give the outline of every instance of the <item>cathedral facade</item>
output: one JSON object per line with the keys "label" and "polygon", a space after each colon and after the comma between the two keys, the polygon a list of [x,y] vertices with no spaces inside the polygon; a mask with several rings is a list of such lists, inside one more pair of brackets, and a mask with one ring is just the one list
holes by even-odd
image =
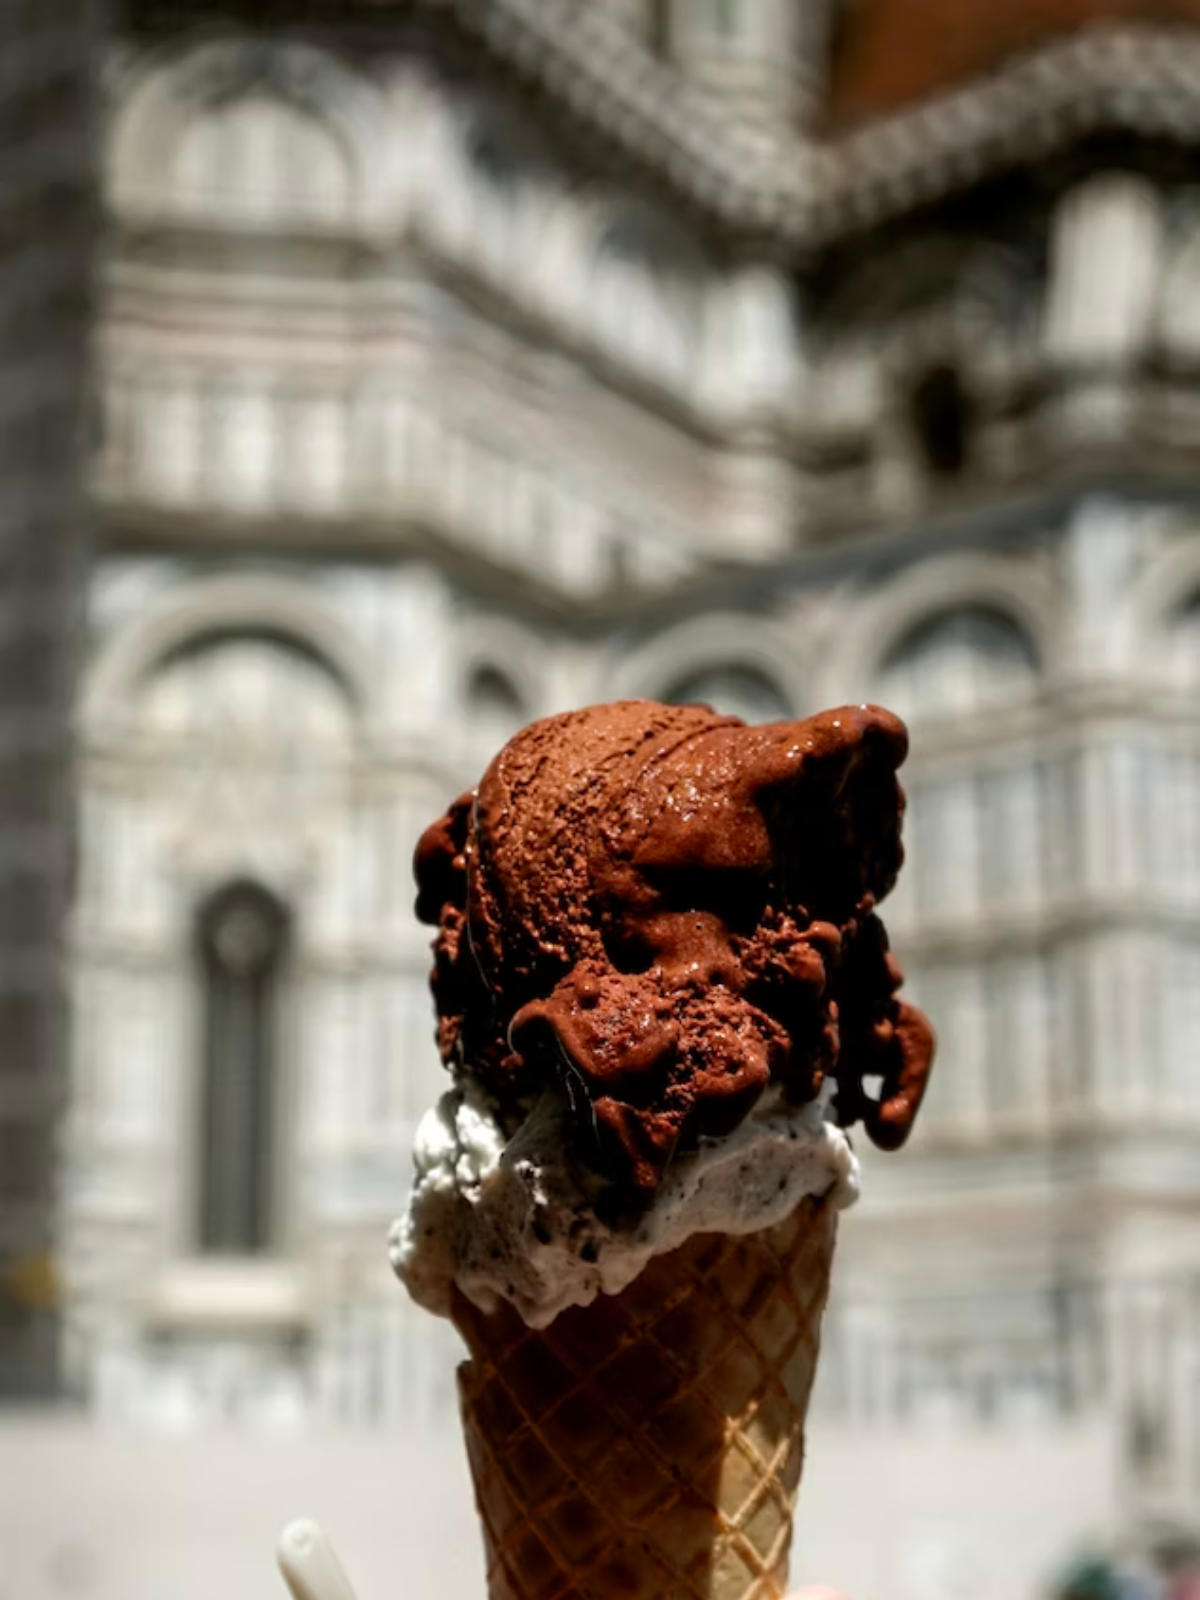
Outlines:
{"label": "cathedral facade", "polygon": [[98,323],[93,498],[101,530],[78,726],[82,787],[79,889],[71,932],[77,1031],[63,1191],[67,1380],[99,1413],[160,1423],[437,1420],[452,1408],[452,1342],[388,1280],[383,1240],[405,1193],[414,1123],[442,1086],[408,864],[416,837],[520,724],[564,707],[630,695],[704,701],[759,721],[876,699],[910,722],[908,869],[885,911],[913,993],[939,1029],[940,1061],[912,1148],[866,1162],[866,1198],[845,1224],[818,1401],[826,1416],[891,1426],[929,1418],[971,1431],[1115,1417],[1132,1502],[1170,1510],[1200,1493],[1200,278],[1200,6],[1131,3],[978,5],[965,29],[913,0],[443,1],[281,4],[129,6],[105,66],[106,252]]}

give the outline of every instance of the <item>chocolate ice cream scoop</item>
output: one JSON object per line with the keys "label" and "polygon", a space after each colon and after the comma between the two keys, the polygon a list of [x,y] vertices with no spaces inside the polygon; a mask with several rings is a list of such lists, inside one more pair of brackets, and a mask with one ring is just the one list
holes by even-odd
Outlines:
{"label": "chocolate ice cream scoop", "polygon": [[898,874],[904,796],[895,774],[908,749],[904,725],[879,707],[847,707],[802,721],[751,727],[707,709],[631,700],[548,718],[522,731],[501,751],[479,784],[425,833],[417,849],[418,915],[437,926],[434,985],[442,1056],[458,1075],[471,1077],[516,1124],[546,1087],[557,1082],[571,1099],[579,1159],[635,1206],[651,1202],[673,1153],[734,1130],[772,1083],[795,1105],[811,1101],[827,1077],[836,1079],[838,1120],[861,1121],[876,1144],[893,1149],[905,1140],[920,1103],[933,1054],[933,1034],[921,1013],[896,996],[902,978],[875,910]]}

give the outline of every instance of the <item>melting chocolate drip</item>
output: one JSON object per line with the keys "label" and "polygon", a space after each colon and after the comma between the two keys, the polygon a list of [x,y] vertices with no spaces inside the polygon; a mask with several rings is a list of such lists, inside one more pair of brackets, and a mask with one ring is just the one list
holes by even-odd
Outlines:
{"label": "melting chocolate drip", "polygon": [[[891,889],[900,866],[904,795],[895,774],[908,749],[903,724],[881,708],[852,706],[803,721],[752,727],[706,709],[633,701],[571,713],[533,724],[501,750],[474,795],[463,796],[424,835],[416,851],[417,915],[438,927],[433,980],[442,1056],[455,1070],[474,1074],[512,1112],[548,1081],[561,1082],[579,1119],[578,1154],[636,1203],[649,1202],[675,1149],[730,1132],[772,1083],[797,1103],[813,1098],[827,1074],[837,1079],[839,1121],[859,1121],[883,1149],[903,1144],[919,1107],[933,1055],[933,1032],[920,1012],[896,996],[902,979],[874,907]],[[866,1094],[864,1079],[882,1084],[877,1099]]]}

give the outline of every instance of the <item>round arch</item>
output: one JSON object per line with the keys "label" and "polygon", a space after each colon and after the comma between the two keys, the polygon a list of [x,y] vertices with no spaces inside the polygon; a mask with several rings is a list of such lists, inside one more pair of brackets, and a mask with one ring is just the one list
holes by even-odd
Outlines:
{"label": "round arch", "polygon": [[616,663],[603,682],[603,697],[634,697],[661,698],[677,684],[714,668],[734,666],[756,673],[777,689],[781,701],[797,718],[811,708],[812,700],[807,678],[790,634],[776,621],[759,616],[723,613],[699,615],[662,633]]}
{"label": "round arch", "polygon": [[493,670],[510,683],[526,714],[526,721],[549,714],[545,691],[545,659],[537,640],[507,621],[494,617],[472,617],[456,639],[456,654],[460,703],[466,707],[471,681],[481,673]]}
{"label": "round arch", "polygon": [[158,55],[123,100],[109,137],[107,166],[111,196],[117,211],[138,214],[163,197],[170,163],[189,122],[206,109],[255,88],[266,88],[320,121],[332,131],[346,150],[351,168],[356,220],[373,207],[364,187],[383,165],[376,156],[387,135],[383,98],[373,86],[326,51],[298,42],[239,36],[195,44],[172,56]]}
{"label": "round arch", "polygon": [[86,672],[81,703],[84,730],[92,732],[120,724],[128,713],[136,688],[160,662],[190,642],[214,634],[261,631],[283,636],[324,662],[345,687],[357,718],[368,726],[375,721],[372,665],[350,633],[308,586],[296,580],[258,575],[224,574],[193,581],[165,593],[130,626],[119,631]]}
{"label": "round arch", "polygon": [[1052,582],[1029,564],[992,556],[971,554],[948,556],[914,564],[890,582],[848,606],[845,624],[822,678],[823,696],[831,702],[868,699],[888,658],[911,632],[945,612],[982,608],[1005,617],[1028,638],[1040,675],[1054,675],[1061,655],[1059,599]]}

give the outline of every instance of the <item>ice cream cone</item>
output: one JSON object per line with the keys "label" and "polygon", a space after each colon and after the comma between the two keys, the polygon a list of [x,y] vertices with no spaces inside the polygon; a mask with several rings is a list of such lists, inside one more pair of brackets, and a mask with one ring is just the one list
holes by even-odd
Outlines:
{"label": "ice cream cone", "polygon": [[741,1236],[699,1234],[673,1252],[656,1257],[623,1293],[562,1312],[546,1330],[531,1330],[508,1304],[486,1315],[457,1293],[453,1315],[472,1355],[458,1373],[463,1420],[486,1548],[490,1600],[776,1600],[785,1594],[794,1500],[802,1465],[805,1414],[814,1375],[836,1230],[836,1206],[824,1198],[805,1200],[787,1220],[762,1232]]}

